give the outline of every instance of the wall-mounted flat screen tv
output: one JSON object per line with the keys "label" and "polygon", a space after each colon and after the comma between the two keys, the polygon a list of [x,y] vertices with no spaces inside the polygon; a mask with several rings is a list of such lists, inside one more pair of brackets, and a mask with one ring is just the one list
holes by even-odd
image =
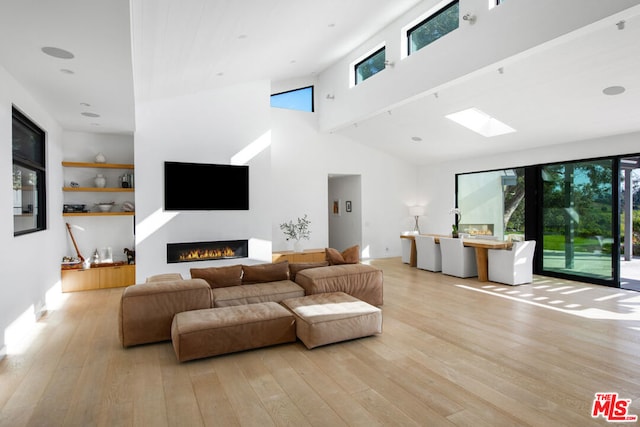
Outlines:
{"label": "wall-mounted flat screen tv", "polygon": [[245,165],[232,165],[176,162],[166,161],[164,165],[164,206],[166,211],[200,210],[249,210],[249,167]]}

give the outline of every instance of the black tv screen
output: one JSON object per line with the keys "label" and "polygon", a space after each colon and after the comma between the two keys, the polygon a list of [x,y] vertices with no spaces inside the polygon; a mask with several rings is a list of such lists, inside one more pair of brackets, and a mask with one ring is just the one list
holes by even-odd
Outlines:
{"label": "black tv screen", "polygon": [[175,162],[166,161],[164,165],[164,200],[165,210],[171,211],[194,210],[249,210],[249,167],[245,165],[231,165]]}

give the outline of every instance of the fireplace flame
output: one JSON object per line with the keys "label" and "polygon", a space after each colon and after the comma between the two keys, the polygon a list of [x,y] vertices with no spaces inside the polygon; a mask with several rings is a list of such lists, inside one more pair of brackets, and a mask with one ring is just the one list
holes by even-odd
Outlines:
{"label": "fireplace flame", "polygon": [[199,260],[204,260],[221,258],[234,257],[235,255],[234,250],[228,247],[223,248],[209,249],[195,249],[186,251],[179,254],[178,258],[180,261]]}

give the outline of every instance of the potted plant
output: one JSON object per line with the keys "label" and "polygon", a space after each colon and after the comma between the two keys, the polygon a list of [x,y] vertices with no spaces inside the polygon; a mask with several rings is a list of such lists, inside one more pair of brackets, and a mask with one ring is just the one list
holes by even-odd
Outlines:
{"label": "potted plant", "polygon": [[458,208],[452,208],[449,213],[453,214],[455,223],[453,224],[452,225],[452,237],[457,238],[458,236],[458,225],[461,220],[461,210]]}
{"label": "potted plant", "polygon": [[310,221],[307,217],[306,213],[302,218],[298,217],[296,223],[293,222],[293,220],[280,224],[280,228],[283,232],[285,236],[287,241],[294,240],[294,252],[301,252],[302,250],[300,239],[310,239]]}

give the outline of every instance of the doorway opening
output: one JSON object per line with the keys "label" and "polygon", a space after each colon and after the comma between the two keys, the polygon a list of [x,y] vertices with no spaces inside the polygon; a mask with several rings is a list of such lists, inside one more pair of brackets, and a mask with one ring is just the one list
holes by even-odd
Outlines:
{"label": "doorway opening", "polygon": [[362,218],[361,175],[354,175],[330,174],[328,178],[328,225],[329,237],[328,241],[329,247],[342,251],[354,245],[359,245],[362,249]]}

